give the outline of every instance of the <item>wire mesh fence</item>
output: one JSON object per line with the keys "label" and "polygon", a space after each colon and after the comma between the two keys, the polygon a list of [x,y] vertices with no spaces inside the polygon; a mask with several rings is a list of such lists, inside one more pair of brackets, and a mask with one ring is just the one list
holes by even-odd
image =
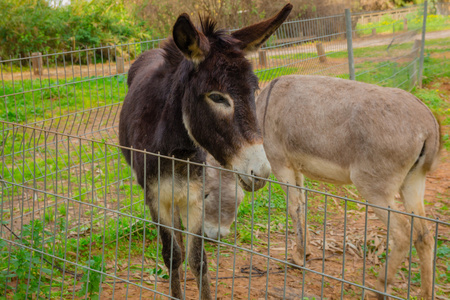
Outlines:
{"label": "wire mesh fence", "polygon": [[[165,267],[157,226],[162,224],[152,218],[145,202],[145,191],[134,181],[132,168],[125,161],[117,144],[118,114],[127,91],[126,74],[135,58],[145,50],[158,48],[163,39],[129,44],[68,51],[63,53],[31,54],[27,57],[0,60],[3,93],[0,97],[1,187],[0,211],[0,296],[19,299],[40,297],[51,299],[111,298],[124,299],[148,298],[161,299],[171,298],[169,283],[174,272]],[[273,177],[263,190],[247,194],[241,204],[237,179],[227,170],[208,165],[203,167],[202,205],[205,209],[201,223],[206,225],[208,216],[217,222],[213,225],[224,232],[231,227],[230,234],[216,238],[204,237],[207,227],[203,224],[201,234],[189,232],[188,228],[176,228],[174,217],[169,228],[181,233],[188,249],[187,239],[199,236],[206,250],[213,297],[224,299],[281,299],[366,298],[373,291],[390,248],[389,231],[374,215],[372,205],[363,201],[356,192],[350,192],[357,200],[313,190],[324,187],[311,182],[308,189],[276,182]],[[423,6],[417,6],[405,11],[393,11],[390,18],[368,21],[368,14],[352,14],[350,34],[346,28],[345,15],[285,22],[259,52],[249,57],[262,87],[277,76],[292,74],[315,74],[349,78],[349,63],[346,37],[351,34],[356,80],[410,89],[417,83],[419,69]],[[420,219],[426,221],[436,242],[433,254],[433,279],[436,299],[444,298],[449,294],[447,276],[450,223],[380,207],[391,215],[403,214],[413,223]],[[289,256],[295,246],[286,195],[300,189],[305,195],[305,226],[312,230],[311,244],[318,255],[304,258],[304,266],[294,265]],[[420,286],[419,258],[410,238],[408,260],[403,263],[396,279],[396,289],[380,291],[396,300],[418,294]],[[199,292],[186,260],[181,270],[182,287],[186,298],[198,298]],[[213,207],[225,207],[227,200],[221,189],[227,183],[231,191],[231,218],[208,209],[209,194],[215,192],[219,194]],[[175,161],[157,154],[146,153],[161,160]],[[206,186],[208,181],[219,180],[213,188]],[[129,149],[135,154],[143,151]]]}
{"label": "wire mesh fence", "polygon": [[[170,298],[169,279],[172,273],[165,268],[157,229],[158,221],[151,219],[144,200],[144,191],[134,182],[131,168],[123,159],[120,148],[116,145],[5,122],[2,125],[2,173],[1,220],[2,294],[9,298],[15,294],[23,298],[39,295],[44,298],[89,298],[98,295],[102,298],[136,299],[140,297]],[[297,266],[288,258],[294,246],[292,221],[287,217],[289,209],[282,188],[289,194],[301,188],[270,180],[263,191],[249,194],[240,206],[237,198],[216,198],[218,207],[233,203],[232,219],[236,218],[229,235],[216,238],[202,237],[208,259],[208,265],[214,298],[289,298],[302,295],[311,299],[336,298],[360,298],[374,290],[379,265],[386,261],[386,254],[395,242],[385,237],[390,234],[372,213],[375,205],[305,188],[306,225],[314,232],[311,242],[318,255],[311,258],[304,257],[305,267]],[[445,252],[448,246],[449,223],[385,208],[391,215],[403,213],[412,223],[425,219],[436,242],[433,261],[434,277],[445,275]],[[410,255],[399,272],[392,298],[401,299],[417,294],[419,289],[418,256],[410,239]],[[198,292],[188,267],[183,266],[183,288],[187,298],[197,298]],[[224,186],[227,170],[218,169],[220,182],[214,187]],[[445,285],[436,285],[436,295],[446,295]],[[221,215],[215,212],[216,228],[221,228]],[[239,190],[237,179],[233,176],[228,184]],[[203,182],[214,179],[204,169]],[[202,195],[212,193],[204,184]],[[182,229],[183,236],[194,235],[186,229]],[[172,160],[167,157],[159,156],[158,160]],[[208,199],[204,196],[204,208]]]}

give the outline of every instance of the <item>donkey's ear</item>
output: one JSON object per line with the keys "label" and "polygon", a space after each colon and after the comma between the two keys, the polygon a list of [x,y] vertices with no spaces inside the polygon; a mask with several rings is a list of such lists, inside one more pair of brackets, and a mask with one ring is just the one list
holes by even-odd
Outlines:
{"label": "donkey's ear", "polygon": [[179,49],[184,55],[187,59],[192,61],[197,64],[204,60],[209,51],[209,43],[206,37],[202,33],[197,30],[186,13],[179,16],[173,28],[173,39],[175,43]]}
{"label": "donkey's ear", "polygon": [[269,19],[256,24],[245,27],[231,34],[236,39],[240,41],[239,46],[244,52],[249,53],[257,50],[276,30],[285,20],[288,17],[293,7],[291,3],[285,5],[281,11],[276,15]]}

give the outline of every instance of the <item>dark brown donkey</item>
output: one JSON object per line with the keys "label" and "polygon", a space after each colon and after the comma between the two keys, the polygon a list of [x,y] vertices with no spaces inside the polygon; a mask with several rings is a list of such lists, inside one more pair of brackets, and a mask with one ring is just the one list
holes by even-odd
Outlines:
{"label": "dark brown donkey", "polygon": [[[173,38],[169,39],[161,49],[148,51],[142,54],[130,68],[128,80],[129,90],[122,107],[119,128],[120,145],[126,146],[200,163],[204,163],[207,151],[224,167],[243,173],[265,178],[270,175],[270,166],[263,148],[261,134],[256,120],[254,92],[258,87],[258,81],[245,55],[258,49],[283,22],[291,11],[292,5],[288,4],[273,18],[239,30],[229,35],[223,31],[215,29],[215,22],[207,18],[201,20],[201,31],[196,29],[187,14],[180,15],[173,28]],[[159,231],[163,246],[162,252],[165,264],[171,273],[171,296],[178,298],[183,298],[178,270],[183,260],[179,243],[182,239],[179,233],[173,239],[173,231],[169,229],[179,218],[172,215],[178,207],[184,225],[192,235],[188,235],[188,259],[190,267],[196,278],[202,299],[211,299],[206,257],[200,237],[202,224],[202,166],[190,165],[189,172],[186,164],[149,155],[144,158],[143,154],[124,149],[123,153],[128,163],[133,166],[138,182],[146,191],[146,201],[150,208],[152,219],[160,224]],[[247,191],[260,189],[265,185],[264,180],[258,180],[239,174],[239,183]]]}

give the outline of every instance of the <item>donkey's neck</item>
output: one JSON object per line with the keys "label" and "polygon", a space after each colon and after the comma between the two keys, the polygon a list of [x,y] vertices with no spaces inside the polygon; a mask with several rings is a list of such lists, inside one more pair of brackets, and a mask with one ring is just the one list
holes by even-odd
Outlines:
{"label": "donkey's neck", "polygon": [[173,76],[168,76],[166,79],[171,91],[164,104],[160,120],[157,127],[156,134],[157,139],[160,143],[161,149],[164,149],[167,155],[182,159],[187,159],[203,163],[206,159],[204,150],[197,146],[189,134],[183,121],[182,104],[181,99],[183,96],[183,81],[173,78]]}

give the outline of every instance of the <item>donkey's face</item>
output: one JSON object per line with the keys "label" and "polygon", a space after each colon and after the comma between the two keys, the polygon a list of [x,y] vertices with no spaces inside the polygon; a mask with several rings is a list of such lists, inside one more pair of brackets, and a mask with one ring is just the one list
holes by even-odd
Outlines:
{"label": "donkey's face", "polygon": [[[262,138],[256,121],[255,104],[255,99],[254,95],[257,88],[257,77],[253,74],[250,64],[241,53],[225,53],[212,45],[210,54],[204,61],[199,64],[198,69],[186,83],[189,87],[190,93],[186,93],[183,99],[183,121],[192,140],[205,149],[218,161],[225,167],[244,173],[266,178],[270,175],[270,166],[262,145]],[[252,181],[246,176],[239,176],[242,188],[252,191]],[[255,180],[253,189],[258,189],[264,186],[264,181]]]}
{"label": "donkey's face", "polygon": [[[235,32],[230,36],[214,29],[214,22],[207,19],[202,21],[203,32],[198,31],[193,25],[187,15],[180,15],[174,27],[173,34],[174,42],[188,60],[183,61],[183,66],[189,71],[183,76],[184,92],[182,99],[183,121],[191,139],[206,150],[225,167],[243,173],[265,178],[270,175],[270,166],[263,148],[261,135],[257,123],[255,109],[255,92],[258,87],[258,82],[245,55],[259,48],[282,23],[290,12],[292,6],[286,5],[280,13],[271,19],[242,29]],[[239,175],[240,184],[247,191],[256,190],[264,186],[265,180],[252,180],[248,177]]]}

